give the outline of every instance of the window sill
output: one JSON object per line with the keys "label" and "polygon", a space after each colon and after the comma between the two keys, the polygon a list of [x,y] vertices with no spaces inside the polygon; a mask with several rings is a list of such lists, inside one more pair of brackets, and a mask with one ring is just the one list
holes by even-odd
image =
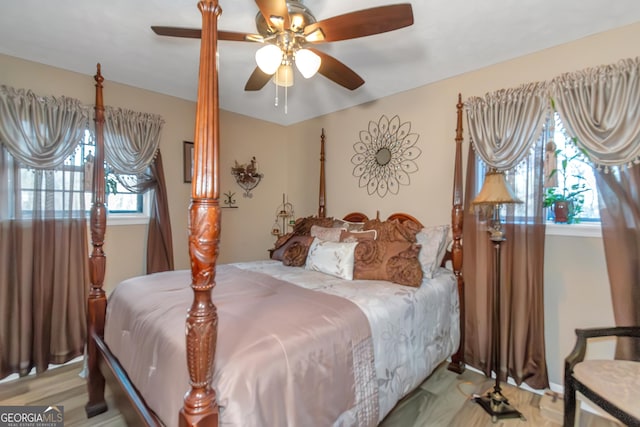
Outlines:
{"label": "window sill", "polygon": [[149,222],[149,216],[144,214],[107,214],[107,226],[137,225],[147,225]]}
{"label": "window sill", "polygon": [[568,224],[564,224],[546,223],[546,235],[577,237],[589,237],[602,238],[601,223],[590,223]]}

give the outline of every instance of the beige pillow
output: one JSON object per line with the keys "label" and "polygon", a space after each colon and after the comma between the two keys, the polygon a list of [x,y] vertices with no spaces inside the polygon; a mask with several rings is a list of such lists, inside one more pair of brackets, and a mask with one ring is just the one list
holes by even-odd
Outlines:
{"label": "beige pillow", "polygon": [[333,226],[337,228],[345,228],[349,231],[362,231],[364,228],[364,222],[353,222],[347,221],[340,219],[336,219],[334,220],[334,224]]}
{"label": "beige pillow", "polygon": [[324,241],[339,242],[341,237],[341,233],[347,229],[341,228],[324,227],[316,225],[313,225],[310,230],[310,235]]}
{"label": "beige pillow", "polygon": [[340,241],[343,242],[357,242],[365,240],[376,240],[377,234],[376,230],[358,231],[351,231],[345,230],[341,232]]}

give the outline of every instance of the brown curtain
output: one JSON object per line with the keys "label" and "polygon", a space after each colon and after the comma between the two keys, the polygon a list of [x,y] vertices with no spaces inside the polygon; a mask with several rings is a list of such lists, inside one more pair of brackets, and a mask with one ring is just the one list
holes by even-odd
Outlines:
{"label": "brown curtain", "polygon": [[147,259],[146,264],[147,274],[164,271],[173,270],[174,266],[173,248],[166,187],[161,153],[159,148],[155,157],[145,173],[133,176],[129,175],[116,175],[120,183],[129,191],[138,194],[153,190],[153,200],[150,215],[147,243]]}
{"label": "brown curtain", "polygon": [[[561,75],[552,81],[553,93],[558,111],[569,134],[577,138],[577,145],[587,153],[589,160],[594,166],[598,190],[603,238],[615,320],[617,326],[629,326],[640,325],[640,170],[640,57],[622,60],[615,64],[604,65]],[[640,360],[640,339],[620,338],[616,350],[616,358]]]}
{"label": "brown curtain", "polygon": [[155,195],[151,212],[149,225],[147,251],[147,273],[151,273],[165,271],[174,269],[174,264],[172,238],[167,195],[162,159],[159,149],[155,161],[150,165],[151,175],[155,178],[156,184],[154,189]]}
{"label": "brown curtain", "polygon": [[[518,384],[525,382],[533,388],[542,389],[548,387],[548,376],[545,354],[543,290],[543,271],[545,228],[542,202],[543,180],[543,157],[544,141],[540,141],[518,167],[520,179],[514,179],[514,170],[506,171],[509,183],[524,204],[505,206],[504,225],[507,240],[501,244],[501,295],[500,378],[506,380],[508,363],[508,373]],[[483,182],[486,165],[476,157],[475,151],[470,147],[467,174],[465,208],[465,226],[464,230],[465,258],[463,273],[466,282],[472,284],[465,289],[465,361],[489,375],[493,369],[492,339],[493,287],[495,278],[493,273],[494,251],[484,219],[470,207],[470,203],[477,195]]]}
{"label": "brown curtain", "polygon": [[[596,173],[603,238],[608,275],[610,282],[615,322],[618,326],[640,325],[640,166],[628,168],[618,168],[606,173],[601,170]],[[640,360],[640,340],[619,338],[615,358],[627,360]]]}
{"label": "brown curtain", "polygon": [[88,268],[87,226],[84,205],[84,167],[73,168],[81,163],[81,155],[77,151],[69,160],[53,169],[28,169],[18,163],[3,145],[0,150],[0,268],[0,379],[14,372],[26,376],[34,366],[37,372],[45,371],[49,364],[60,364],[82,355],[86,337],[85,306],[89,279]]}
{"label": "brown curtain", "polygon": [[147,274],[174,269],[173,250],[165,179],[159,147],[160,137],[164,122],[160,115],[138,112],[121,108],[115,108],[107,106],[105,110],[105,159],[111,170],[125,188],[134,193],[140,194],[153,190],[154,197],[150,217],[147,246]]}
{"label": "brown curtain", "polygon": [[[471,145],[467,167],[465,222],[463,237],[465,248],[465,260],[463,267],[464,282],[474,284],[465,289],[465,357],[466,361],[489,375],[493,369],[502,380],[511,375],[517,383],[525,382],[535,388],[548,387],[548,380],[545,355],[543,289],[544,237],[545,231],[543,201],[543,152],[548,131],[549,101],[547,83],[539,82],[489,93],[482,97],[470,97],[465,103]],[[500,244],[501,250],[500,352],[500,367],[493,367],[491,315],[494,311],[493,290],[494,250],[489,238],[486,214],[470,210],[471,202],[479,193],[487,167],[504,172],[515,193],[525,203],[504,206],[506,241]]]}

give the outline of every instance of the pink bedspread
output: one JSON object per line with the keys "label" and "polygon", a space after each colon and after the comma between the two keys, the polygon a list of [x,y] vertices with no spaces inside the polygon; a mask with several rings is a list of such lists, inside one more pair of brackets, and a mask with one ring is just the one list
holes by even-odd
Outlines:
{"label": "pink bedspread", "polygon": [[[225,265],[218,267],[213,297],[219,314],[219,329],[213,385],[216,390],[221,411],[221,425],[238,426],[302,426],[317,425],[372,426],[378,423],[378,391],[369,323],[363,313],[354,303],[338,296],[307,290],[264,274]],[[178,413],[188,382],[185,351],[184,320],[192,299],[189,270],[162,273],[131,279],[120,284],[109,299],[105,340],[149,405],[168,426],[176,425]]]}

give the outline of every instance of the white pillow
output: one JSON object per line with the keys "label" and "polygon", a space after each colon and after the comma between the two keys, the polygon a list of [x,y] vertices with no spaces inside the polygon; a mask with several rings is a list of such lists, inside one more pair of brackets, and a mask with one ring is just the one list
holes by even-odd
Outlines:
{"label": "white pillow", "polygon": [[447,247],[450,241],[449,235],[450,225],[441,225],[439,226],[425,227],[416,234],[417,243],[421,246],[418,258],[422,267],[423,273],[427,278],[432,278],[440,265],[446,253]]}
{"label": "white pillow", "polygon": [[349,280],[353,280],[354,258],[355,248],[359,242],[337,242],[323,241],[316,237],[313,241],[308,252],[305,268]]}

